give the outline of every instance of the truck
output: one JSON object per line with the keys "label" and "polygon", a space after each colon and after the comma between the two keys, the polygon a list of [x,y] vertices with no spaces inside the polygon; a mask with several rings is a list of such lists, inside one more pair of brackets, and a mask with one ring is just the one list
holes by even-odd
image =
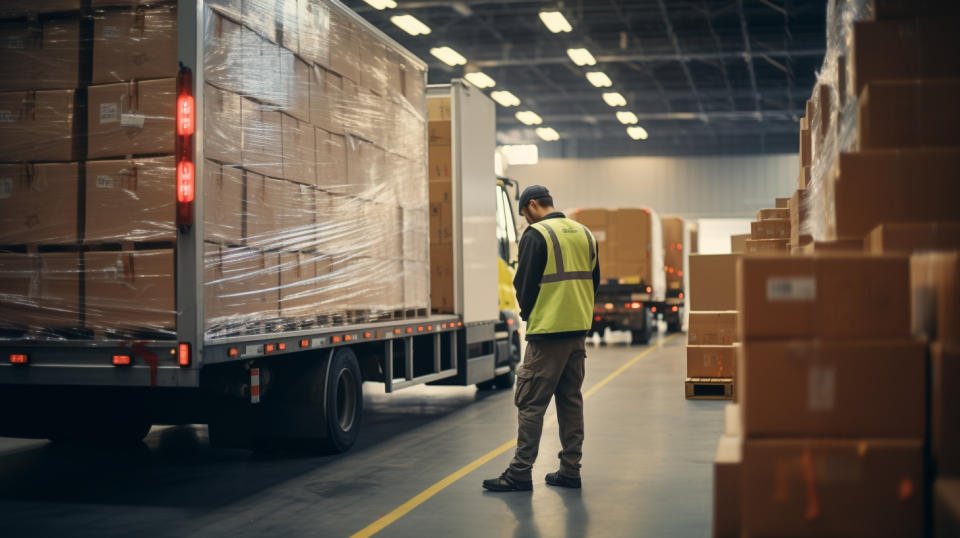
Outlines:
{"label": "truck", "polygon": [[688,278],[687,263],[688,257],[689,233],[682,218],[664,216],[662,220],[664,255],[664,271],[667,285],[665,301],[661,308],[662,316],[666,324],[667,332],[674,332],[682,330],[685,308],[685,283]]}
{"label": "truck", "polygon": [[[495,114],[493,101],[463,82],[427,89],[425,64],[335,0],[282,1],[188,0],[134,7],[125,2],[64,0],[44,3],[15,2],[1,13],[15,17],[3,23],[10,36],[32,36],[0,59],[5,78],[0,84],[0,101],[11,104],[11,121],[1,125],[0,186],[0,399],[9,411],[0,418],[0,435],[125,444],[141,442],[153,424],[208,424],[212,446],[249,448],[289,447],[315,452],[345,452],[355,443],[361,424],[364,382],[381,383],[387,393],[420,384],[509,387],[519,358],[520,324],[515,311],[500,307],[498,274],[517,238],[505,186],[494,174]],[[448,101],[450,119],[442,127],[428,121],[428,97]],[[443,151],[429,141],[445,127],[450,144]],[[434,204],[433,185],[444,184],[445,198]]]}

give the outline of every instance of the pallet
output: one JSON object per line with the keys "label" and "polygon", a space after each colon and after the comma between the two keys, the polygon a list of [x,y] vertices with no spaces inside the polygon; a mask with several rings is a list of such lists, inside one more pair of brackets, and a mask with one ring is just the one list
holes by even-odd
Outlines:
{"label": "pallet", "polygon": [[707,378],[698,377],[694,378],[687,378],[685,382],[685,393],[686,399],[709,400],[728,400],[733,398],[733,378]]}

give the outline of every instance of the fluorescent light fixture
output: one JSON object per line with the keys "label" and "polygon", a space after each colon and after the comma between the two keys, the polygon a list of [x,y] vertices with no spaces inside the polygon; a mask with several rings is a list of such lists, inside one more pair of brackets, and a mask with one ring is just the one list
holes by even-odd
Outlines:
{"label": "fluorescent light fixture", "polygon": [[393,0],[363,0],[368,4],[378,10],[382,10],[388,8],[392,9],[397,7],[397,3]]}
{"label": "fluorescent light fixture", "polygon": [[519,106],[521,102],[515,95],[508,91],[504,90],[494,91],[489,94],[491,98],[502,106],[505,107]]}
{"label": "fluorescent light fixture", "polygon": [[431,33],[431,29],[417,18],[411,15],[407,14],[405,15],[393,16],[390,20],[397,26],[412,36],[426,35]]}
{"label": "fluorescent light fixture", "polygon": [[532,111],[518,111],[515,115],[518,120],[524,124],[529,126],[534,125],[538,125],[542,124],[543,120],[539,115]]}
{"label": "fluorescent light fixture", "polygon": [[612,107],[626,106],[626,101],[623,95],[618,92],[606,92],[601,96],[606,104]]}
{"label": "fluorescent light fixture", "polygon": [[646,130],[642,127],[638,126],[631,126],[626,129],[628,134],[632,139],[637,140],[645,140],[648,138],[648,134]]}
{"label": "fluorescent light fixture", "polygon": [[495,86],[496,84],[495,80],[482,72],[471,72],[473,73],[468,73],[463,77],[467,80],[474,86],[481,89],[488,88]]}
{"label": "fluorescent light fixture", "polygon": [[578,48],[574,49],[568,49],[567,53],[571,60],[578,66],[594,65],[596,64],[596,60],[592,54],[585,48]]}
{"label": "fluorescent light fixture", "polygon": [[542,127],[536,129],[536,134],[543,140],[548,142],[555,141],[559,140],[560,137],[558,133],[555,129],[548,127]]}
{"label": "fluorescent light fixture", "polygon": [[595,87],[608,87],[612,86],[612,82],[610,78],[603,72],[596,71],[586,73],[586,76],[589,82]]}
{"label": "fluorescent light fixture", "polygon": [[633,112],[625,111],[621,111],[616,113],[616,117],[622,124],[629,125],[638,123],[638,118]]}
{"label": "fluorescent light fixture", "polygon": [[450,66],[465,65],[468,60],[452,48],[444,46],[430,49],[431,54],[443,62]]}
{"label": "fluorescent light fixture", "polygon": [[539,17],[546,27],[553,33],[569,32],[572,31],[572,27],[563,14],[558,11],[545,11],[539,13]]}
{"label": "fluorescent light fixture", "polygon": [[509,165],[534,165],[538,163],[539,156],[538,147],[535,145],[506,145],[500,147]]}

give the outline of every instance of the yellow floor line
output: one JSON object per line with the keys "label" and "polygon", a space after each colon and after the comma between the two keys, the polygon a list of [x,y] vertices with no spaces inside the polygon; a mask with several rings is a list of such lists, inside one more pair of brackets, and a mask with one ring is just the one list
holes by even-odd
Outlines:
{"label": "yellow floor line", "polygon": [[[400,518],[447,487],[486,463],[514,447],[518,440],[514,438],[455,471],[429,487],[358,532],[350,538],[364,538],[372,536]],[[583,394],[585,400],[644,357],[655,350],[660,348],[667,342],[676,337],[679,333],[665,338],[656,345],[640,353],[596,384]]]}

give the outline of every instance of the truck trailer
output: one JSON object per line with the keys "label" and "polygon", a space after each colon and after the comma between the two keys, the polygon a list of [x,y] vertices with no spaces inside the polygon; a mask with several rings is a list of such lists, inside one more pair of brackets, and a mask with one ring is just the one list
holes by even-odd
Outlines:
{"label": "truck trailer", "polygon": [[[361,419],[363,381],[381,382],[387,393],[419,384],[508,385],[519,356],[519,321],[513,311],[498,308],[498,228],[502,191],[494,172],[494,104],[464,82],[428,92],[446,93],[450,109],[448,152],[430,155],[425,64],[335,0],[188,0],[142,5],[106,0],[66,1],[5,5],[4,34],[19,42],[1,58],[0,102],[12,111],[0,128],[0,358],[0,399],[11,410],[0,418],[0,435],[138,443],[154,424],[208,423],[211,444],[229,447],[291,446],[322,451],[346,451],[356,440]],[[445,199],[433,200],[433,185],[446,182]],[[442,181],[428,170],[446,166]]]}

